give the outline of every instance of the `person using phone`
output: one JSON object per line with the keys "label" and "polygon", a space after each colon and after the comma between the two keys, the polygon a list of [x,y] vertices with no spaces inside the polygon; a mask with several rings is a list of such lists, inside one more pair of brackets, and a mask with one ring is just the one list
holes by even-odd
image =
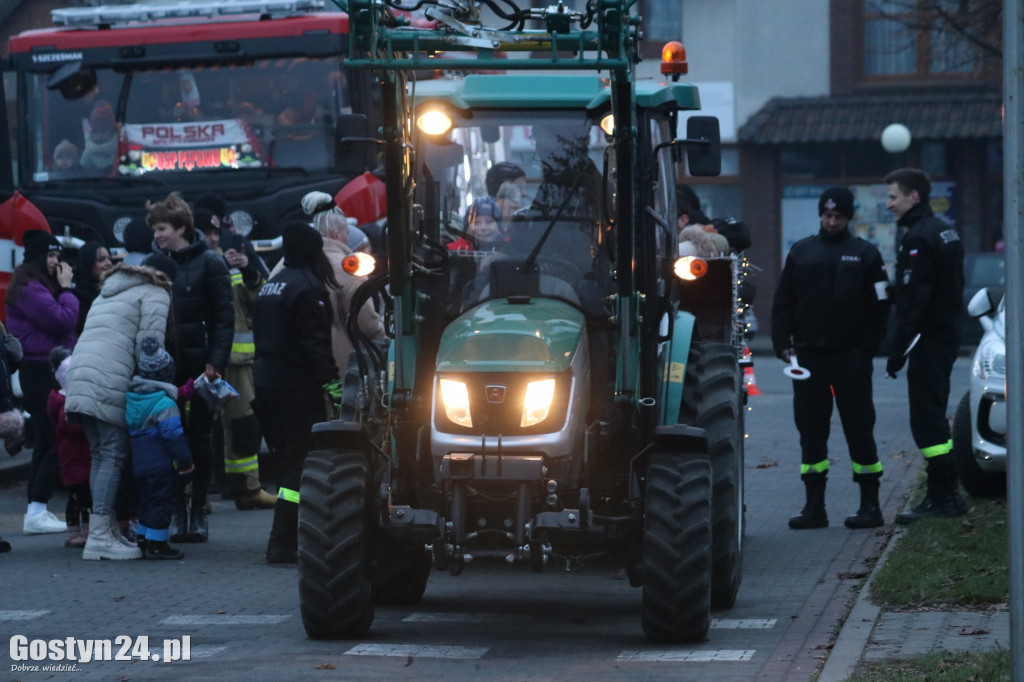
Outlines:
{"label": "person using phone", "polygon": [[72,349],[76,341],[74,331],[78,318],[79,302],[72,290],[73,271],[70,265],[60,260],[62,245],[55,236],[46,230],[32,229],[24,233],[24,260],[14,271],[5,299],[9,332],[19,340],[25,354],[19,370],[25,408],[31,418],[35,433],[35,442],[27,487],[28,505],[23,526],[24,534],[65,533],[66,524],[47,509],[48,502],[59,480],[59,469],[55,441],[54,424],[49,420],[46,407],[50,391],[58,387],[50,369],[49,356],[55,346]]}

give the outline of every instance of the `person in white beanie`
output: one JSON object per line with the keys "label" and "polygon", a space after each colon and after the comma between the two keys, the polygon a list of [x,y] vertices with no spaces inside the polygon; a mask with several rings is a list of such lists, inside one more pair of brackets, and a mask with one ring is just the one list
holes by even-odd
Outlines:
{"label": "person in white beanie", "polygon": [[[353,346],[346,331],[346,321],[350,313],[350,304],[353,294],[365,279],[345,272],[342,266],[345,257],[353,253],[349,246],[349,224],[346,216],[329,193],[314,191],[303,196],[301,203],[303,210],[311,219],[312,226],[319,232],[324,241],[323,251],[331,265],[340,288],[330,291],[334,316],[332,320],[332,342],[333,356],[340,375],[345,376]],[[385,338],[382,320],[368,300],[358,312],[358,322],[360,329],[371,339],[376,340]],[[283,260],[273,269],[272,276],[284,268]]]}

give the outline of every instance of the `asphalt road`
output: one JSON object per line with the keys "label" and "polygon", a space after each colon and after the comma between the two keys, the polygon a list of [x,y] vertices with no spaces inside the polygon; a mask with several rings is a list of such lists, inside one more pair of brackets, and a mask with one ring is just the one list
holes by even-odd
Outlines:
{"label": "asphalt road", "polygon": [[[746,489],[747,523],[743,582],[735,608],[717,613],[707,642],[694,645],[666,646],[647,643],[640,628],[640,592],[599,559],[568,567],[555,565],[542,575],[480,560],[469,565],[461,577],[433,572],[423,601],[413,607],[378,608],[370,636],[364,641],[311,642],[304,634],[298,610],[296,569],[265,566],[262,557],[273,514],[268,511],[237,512],[231,503],[215,500],[208,545],[185,545],[183,562],[84,562],[79,551],[63,548],[63,536],[22,536],[25,488],[17,483],[0,489],[0,534],[12,542],[14,551],[0,556],[0,679],[204,680],[323,679],[370,680],[680,680],[810,680],[872,560],[885,541],[885,531],[851,531],[842,526],[842,518],[856,509],[858,501],[837,416],[833,416],[832,469],[828,493],[829,529],[790,531],[785,521],[803,505],[797,435],[792,423],[790,381],[782,376],[783,363],[755,350],[755,379],[761,395],[751,397],[747,419]],[[907,429],[906,381],[882,379],[884,359],[875,363],[878,448],[886,471],[881,493],[889,521],[921,463]],[[137,654],[171,655],[187,635],[190,661],[12,661],[35,640],[110,639],[114,655],[127,640]],[[961,358],[954,373],[953,406],[966,387],[969,358]],[[52,664],[77,665],[74,672],[41,670]],[[62,495],[50,507],[62,512]]]}

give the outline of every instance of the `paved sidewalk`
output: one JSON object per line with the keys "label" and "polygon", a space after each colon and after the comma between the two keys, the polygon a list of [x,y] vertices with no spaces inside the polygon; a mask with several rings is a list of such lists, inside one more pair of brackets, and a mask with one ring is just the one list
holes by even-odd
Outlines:
{"label": "paved sidewalk", "polygon": [[869,598],[871,581],[904,532],[898,528],[890,538],[886,548],[845,621],[817,682],[841,682],[849,677],[860,663],[868,663],[886,659],[911,657],[916,655],[947,650],[976,652],[1010,647],[1009,611],[887,611],[872,603]]}
{"label": "paved sidewalk", "polygon": [[[770,656],[758,679],[773,682],[785,679],[804,680],[825,661],[818,682],[843,682],[861,662],[945,650],[991,650],[1009,646],[1009,614],[1005,612],[894,612],[881,609],[867,598],[870,583],[858,585],[866,573],[877,571],[903,532],[891,523],[915,483],[921,463],[917,452],[906,454],[905,435],[892,431],[890,423],[875,432],[885,459],[886,474],[882,490],[883,513],[890,523],[880,530],[851,533],[804,609],[792,616],[798,624]],[[758,433],[758,437],[773,447],[760,447],[760,452],[779,452],[747,464],[768,469],[755,469],[748,482],[748,504],[770,504],[779,511],[779,517],[753,521],[760,523],[758,538],[792,547],[793,552],[807,551],[809,542],[823,542],[846,531],[836,528],[806,535],[786,530],[783,519],[798,505],[799,500],[787,500],[774,490],[755,491],[752,486],[758,475],[764,485],[783,461],[786,439],[775,438],[771,433]],[[12,458],[0,451],[0,487],[23,488],[32,454],[27,450]],[[766,389],[780,379],[779,365],[773,363],[770,349],[763,343],[755,345],[757,375]],[[831,492],[836,526],[841,526],[842,511],[853,504],[855,493],[847,478],[837,475]],[[883,414],[904,416],[905,404],[891,399],[878,405]],[[192,549],[195,554],[241,551],[220,543],[216,546]],[[748,586],[754,584],[758,571],[768,571],[769,567],[748,565]],[[842,627],[830,651],[827,642],[835,627]],[[837,473],[844,462],[845,451],[837,451]],[[782,404],[787,399],[779,395],[764,397]],[[266,524],[269,516],[244,518]],[[767,410],[766,403],[754,403],[754,410]],[[788,406],[785,413],[784,427],[790,428]],[[787,490],[793,491],[797,485],[789,477]],[[871,570],[871,557],[882,555]],[[954,380],[954,405],[959,392]],[[774,535],[761,525],[776,528]],[[800,567],[789,560],[791,571]],[[762,585],[762,589],[772,589],[771,583]],[[853,607],[844,619],[852,598]]]}
{"label": "paved sidewalk", "polygon": [[[856,594],[852,607],[844,620],[841,615],[850,602],[839,585],[820,584],[820,613],[816,623],[827,623],[829,612],[835,612],[835,622],[842,621],[840,632],[826,658],[818,682],[841,682],[847,679],[860,663],[940,651],[983,651],[1009,647],[1009,612],[953,611],[904,612],[885,610],[869,601],[870,582],[902,535],[904,529],[891,523],[897,513],[904,508],[916,482],[921,464],[920,455],[914,450],[887,460],[881,500],[885,518],[889,523],[874,533],[852,538],[847,551],[833,563],[830,577],[841,583],[843,578],[859,577],[864,569],[866,558],[880,554],[865,583]],[[758,374],[774,371],[770,341],[765,335],[752,342]],[[960,386],[964,377],[959,375],[966,367],[965,361],[959,361],[954,373],[950,402],[954,408],[964,388]],[[889,435],[875,427],[881,454],[887,451],[885,441]],[[876,404],[878,410],[896,407]],[[806,657],[813,656],[813,651],[804,651]]]}

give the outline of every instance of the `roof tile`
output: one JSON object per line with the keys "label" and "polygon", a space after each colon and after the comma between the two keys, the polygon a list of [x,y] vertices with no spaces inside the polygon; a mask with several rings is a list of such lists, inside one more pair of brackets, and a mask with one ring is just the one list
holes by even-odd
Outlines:
{"label": "roof tile", "polygon": [[799,143],[841,142],[876,140],[887,125],[896,121],[906,125],[916,139],[928,140],[1002,137],[1002,98],[998,92],[949,92],[883,95],[843,96],[812,98],[776,98],[769,101],[740,128],[738,135],[740,142],[765,145]]}

